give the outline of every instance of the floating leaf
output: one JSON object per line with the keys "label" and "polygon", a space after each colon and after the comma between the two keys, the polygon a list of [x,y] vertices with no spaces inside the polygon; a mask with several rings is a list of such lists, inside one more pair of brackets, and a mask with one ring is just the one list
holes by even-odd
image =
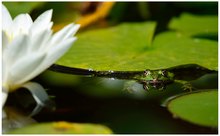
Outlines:
{"label": "floating leaf", "polygon": [[210,90],[206,91],[202,91],[194,93],[189,93],[185,95],[180,96],[173,99],[168,102],[167,106],[169,111],[176,117],[178,117],[182,119],[190,122],[196,124],[204,126],[217,127],[218,125],[218,91],[216,90]]}
{"label": "floating leaf", "polygon": [[174,66],[178,65],[191,64],[197,64],[211,70],[218,70],[218,42],[210,40],[204,39],[193,38],[189,38],[177,32],[166,32],[159,35],[155,38],[154,45],[153,45],[155,48],[158,47],[157,55],[155,53],[155,56],[159,56],[161,60],[159,62],[162,68],[163,67]]}
{"label": "floating leaf", "polygon": [[177,30],[183,33],[184,34],[190,35],[190,36],[194,35],[198,35],[205,34],[203,35],[207,34],[205,35],[216,34],[217,36],[218,32],[218,16],[210,16],[212,15],[204,16],[205,15],[201,16],[188,14],[183,14],[178,18],[176,18],[172,19],[169,25],[169,28]]}
{"label": "floating leaf", "polygon": [[146,23],[130,23],[124,24],[110,28],[90,31],[88,31],[78,35],[78,39],[74,45],[57,63],[58,64],[66,66],[79,68],[101,70],[113,70],[130,71],[150,69],[156,69],[167,68],[180,65],[189,64],[197,64],[212,70],[218,70],[218,43],[215,41],[203,39],[195,39],[182,35],[177,32],[167,32],[157,35],[152,43],[152,38],[155,28],[155,22],[148,22]]}
{"label": "floating leaf", "polygon": [[59,122],[53,122],[51,123],[42,123],[28,126],[23,128],[17,129],[11,132],[8,133],[13,134],[111,134],[112,132],[110,129],[105,126],[101,125],[93,124],[83,124],[77,123]]}

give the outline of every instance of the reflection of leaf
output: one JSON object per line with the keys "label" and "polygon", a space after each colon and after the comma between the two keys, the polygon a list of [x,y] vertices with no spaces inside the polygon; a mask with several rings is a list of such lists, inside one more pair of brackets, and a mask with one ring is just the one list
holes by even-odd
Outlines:
{"label": "reflection of leaf", "polygon": [[44,3],[42,2],[3,2],[3,4],[7,7],[10,12],[11,16],[14,17],[18,15],[18,14],[25,13],[29,13],[35,8],[42,5]]}
{"label": "reflection of leaf", "polygon": [[183,14],[179,17],[181,18],[176,18],[172,19],[169,25],[170,28],[173,29],[177,30],[184,33],[184,34],[188,35],[192,35],[207,34],[207,35],[214,34],[218,35],[218,17],[216,16],[199,16],[187,14]]}
{"label": "reflection of leaf", "polygon": [[210,90],[206,91],[193,93],[191,93],[177,97],[169,101],[167,105],[168,106],[168,110],[176,117],[178,117],[184,120],[200,125],[213,127],[217,127],[218,125],[218,94],[217,90]]}
{"label": "reflection of leaf", "polygon": [[30,126],[14,130],[15,131],[10,132],[10,134],[111,134],[112,132],[110,129],[102,125],[88,124],[71,123],[65,122],[55,122],[51,123],[43,123],[34,125],[30,125]]}
{"label": "reflection of leaf", "polygon": [[201,39],[193,39],[185,36],[178,33],[172,32],[166,32],[159,35],[155,37],[155,40],[151,44],[153,33],[154,33],[155,23],[151,22],[146,22],[148,23],[123,24],[115,27],[85,32],[78,35],[78,39],[74,45],[57,63],[58,64],[67,66],[87,69],[91,68],[97,70],[115,70],[130,71],[150,69],[154,69],[167,68],[179,65],[188,64],[197,64],[212,70],[217,70],[218,62],[218,51],[217,42],[209,40]]}

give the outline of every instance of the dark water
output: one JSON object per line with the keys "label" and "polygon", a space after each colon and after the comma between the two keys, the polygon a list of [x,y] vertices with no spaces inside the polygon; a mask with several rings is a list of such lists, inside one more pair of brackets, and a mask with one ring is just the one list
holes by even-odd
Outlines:
{"label": "dark water", "polygon": [[[124,89],[124,81],[118,80],[103,80],[103,78],[92,78],[80,77],[76,76],[78,81],[75,81],[74,85],[66,83],[65,87],[44,82],[46,80],[41,80],[43,84],[49,89],[48,92],[51,95],[56,96],[52,99],[56,102],[56,110],[52,112],[44,111],[34,117],[37,121],[41,122],[56,121],[61,121],[61,120],[73,122],[94,123],[102,124],[107,126],[111,128],[115,134],[121,134],[215,134],[218,132],[217,129],[195,125],[173,117],[171,113],[164,107],[160,104],[167,98],[175,94],[182,93],[177,91],[182,85],[177,84],[169,85],[165,91],[159,91],[153,90],[149,92],[144,91],[138,94],[137,92],[130,92]],[[143,88],[140,85],[139,88]]]}
{"label": "dark water", "polygon": [[[43,110],[38,114],[33,117],[36,121],[40,122],[61,121],[65,121],[81,123],[96,123],[105,125],[112,129],[114,133],[119,134],[217,134],[218,130],[214,128],[198,126],[173,117],[173,115],[168,111],[166,107],[161,106],[164,100],[176,94],[183,93],[183,91],[180,84],[171,84],[163,91],[153,90],[146,92],[140,84],[133,84],[129,85],[135,90],[131,91],[126,86],[127,82],[120,80],[116,80],[101,78],[76,76],[47,71],[34,80],[41,84],[47,91],[50,96],[54,96],[51,98],[56,104],[56,110],[51,111],[46,109]],[[217,81],[218,75],[211,75],[201,78],[199,82],[193,83],[198,86],[200,84],[207,81],[207,79],[213,83],[212,88],[216,88],[218,84]],[[9,98],[9,103],[15,103],[16,99],[11,96]],[[22,108],[26,111],[31,111],[31,108]],[[211,88],[203,84],[203,88]],[[28,96],[24,99],[30,99]],[[138,89],[142,91],[134,91]],[[25,94],[19,93],[23,96]]]}

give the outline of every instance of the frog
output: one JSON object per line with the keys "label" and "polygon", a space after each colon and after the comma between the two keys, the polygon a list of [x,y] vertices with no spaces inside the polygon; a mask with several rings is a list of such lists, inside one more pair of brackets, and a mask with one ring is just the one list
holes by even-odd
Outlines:
{"label": "frog", "polygon": [[167,85],[173,83],[174,81],[174,73],[170,72],[167,70],[146,70],[142,73],[144,74],[141,74],[134,76],[134,79],[138,82],[143,85],[144,90],[148,90],[147,91],[152,89],[163,90],[164,90]]}
{"label": "frog", "polygon": [[175,83],[179,83],[183,85],[183,90],[187,90],[191,91],[197,89],[192,86],[191,81],[196,79],[204,75],[204,74],[216,72],[217,71],[210,70],[196,64],[188,64],[176,66],[164,69],[151,70],[149,69],[141,71],[111,71],[113,70],[107,71],[102,71],[90,70],[78,68],[73,68],[65,66],[54,64],[54,65],[50,67],[50,70],[63,73],[79,75],[83,75],[93,77],[113,78],[115,79],[128,80],[135,81],[143,85],[143,88],[146,90],[156,89],[157,90],[165,90],[166,86],[175,82]]}

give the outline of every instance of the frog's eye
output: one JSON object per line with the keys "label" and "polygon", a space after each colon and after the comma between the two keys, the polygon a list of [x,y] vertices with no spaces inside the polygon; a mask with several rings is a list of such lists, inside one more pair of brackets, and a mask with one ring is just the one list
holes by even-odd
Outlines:
{"label": "frog's eye", "polygon": [[168,75],[168,74],[167,70],[162,70],[161,73],[162,76],[167,77]]}
{"label": "frog's eye", "polygon": [[151,74],[152,73],[148,70],[145,70],[144,73],[146,76]]}

